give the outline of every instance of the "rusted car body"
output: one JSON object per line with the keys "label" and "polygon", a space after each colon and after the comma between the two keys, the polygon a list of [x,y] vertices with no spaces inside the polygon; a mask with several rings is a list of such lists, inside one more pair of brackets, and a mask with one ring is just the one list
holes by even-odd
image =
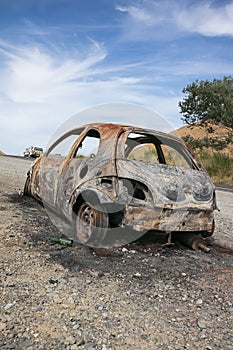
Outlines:
{"label": "rusted car body", "polygon": [[68,235],[85,244],[92,244],[92,240],[97,236],[100,241],[104,230],[111,228],[129,228],[137,232],[145,232],[151,230],[167,232],[182,232],[184,235],[189,232],[196,232],[205,237],[211,235],[214,230],[214,212],[216,208],[215,193],[214,187],[207,173],[195,159],[181,139],[166,133],[124,125],[95,123],[84,125],[71,130],[54,142],[43,155],[34,164],[32,168],[28,173],[24,192],[43,202],[43,204],[57,215],[65,225],[72,228]]}

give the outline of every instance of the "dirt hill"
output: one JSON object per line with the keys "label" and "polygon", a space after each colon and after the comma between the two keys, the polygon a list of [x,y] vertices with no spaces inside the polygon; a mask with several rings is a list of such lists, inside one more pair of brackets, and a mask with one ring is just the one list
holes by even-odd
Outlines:
{"label": "dirt hill", "polygon": [[190,146],[195,155],[204,166],[214,182],[233,186],[233,129],[220,124],[216,125],[214,124],[210,124],[206,126],[201,126],[199,122],[192,126],[183,126],[172,133],[177,136],[182,137],[186,143]]}
{"label": "dirt hill", "polygon": [[5,155],[4,152],[3,153],[0,149],[0,155]]}
{"label": "dirt hill", "polygon": [[200,123],[197,123],[193,126],[188,126],[186,125],[176,130],[173,134],[182,137],[191,147],[195,153],[199,153],[201,149],[208,150],[208,153],[220,153],[231,156],[229,157],[233,159],[233,129],[225,126],[221,124],[215,125],[217,124],[209,124],[206,126],[201,126]]}

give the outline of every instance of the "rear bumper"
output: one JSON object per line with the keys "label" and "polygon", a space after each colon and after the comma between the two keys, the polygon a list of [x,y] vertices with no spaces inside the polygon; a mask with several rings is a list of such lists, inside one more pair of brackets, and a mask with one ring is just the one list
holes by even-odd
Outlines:
{"label": "rear bumper", "polygon": [[138,231],[148,230],[156,230],[164,232],[203,232],[207,232],[212,234],[214,230],[214,215],[213,210],[185,209],[162,209],[146,208],[129,206],[126,210],[124,218],[124,224]]}

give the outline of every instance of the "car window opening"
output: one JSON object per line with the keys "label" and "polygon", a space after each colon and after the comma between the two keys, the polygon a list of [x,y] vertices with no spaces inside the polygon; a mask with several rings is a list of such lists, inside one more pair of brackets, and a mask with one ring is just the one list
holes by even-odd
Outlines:
{"label": "car window opening", "polygon": [[169,142],[165,143],[166,140],[158,139],[155,135],[130,133],[127,138],[125,145],[125,155],[126,159],[131,160],[140,161],[148,163],[156,163],[165,164],[170,166],[174,166],[188,168],[193,168],[193,165],[188,162],[184,155],[177,149],[172,145],[169,144]]}
{"label": "car window opening", "polygon": [[84,128],[79,129],[73,130],[64,135],[60,138],[48,149],[47,153],[47,157],[52,158],[61,158],[59,157],[65,158],[68,154],[70,150],[70,149],[74,143],[78,138],[81,134],[83,132]]}
{"label": "car window opening", "polygon": [[99,147],[100,141],[100,136],[99,131],[91,129],[93,130],[89,130],[79,145],[74,155],[74,158],[93,158],[97,155]]}

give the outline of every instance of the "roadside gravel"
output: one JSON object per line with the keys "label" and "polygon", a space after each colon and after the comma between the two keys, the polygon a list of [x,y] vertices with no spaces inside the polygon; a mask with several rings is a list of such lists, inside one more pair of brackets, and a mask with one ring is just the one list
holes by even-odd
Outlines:
{"label": "roadside gravel", "polygon": [[221,212],[216,212],[216,230],[214,238],[210,240],[211,253],[195,252],[179,244],[168,247],[162,246],[163,241],[146,238],[112,251],[95,250],[79,245],[65,247],[50,243],[48,237],[60,235],[51,223],[44,209],[33,199],[21,196],[27,170],[30,166],[31,161],[18,158],[0,157],[0,349],[57,350],[98,349],[102,350],[119,349],[125,350],[154,349],[179,349],[233,350],[233,327],[232,276],[233,223],[232,215],[233,194],[220,191],[216,194]]}

